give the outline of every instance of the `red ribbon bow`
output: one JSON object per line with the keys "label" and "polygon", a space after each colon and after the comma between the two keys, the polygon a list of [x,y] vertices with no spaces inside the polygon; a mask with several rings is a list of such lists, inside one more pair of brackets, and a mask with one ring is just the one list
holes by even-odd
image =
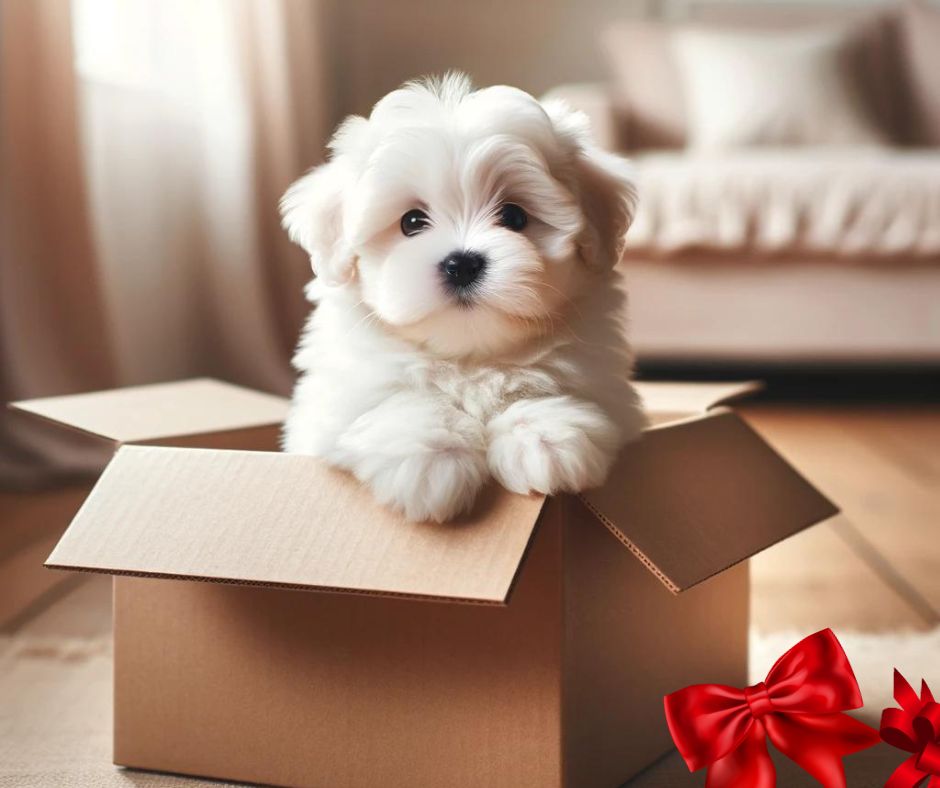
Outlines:
{"label": "red ribbon bow", "polygon": [[749,788],[771,788],[776,785],[776,772],[767,748],[766,739],[828,788],[845,788],[845,778],[841,757],[877,744],[878,731],[840,712],[861,707],[862,700],[858,685],[846,655],[833,632],[826,629],[808,637],[786,652],[769,671],[765,681],[742,690],[722,685],[694,685],[665,696],[664,703],[669,732],[691,772],[708,767],[706,787],[745,786]]}
{"label": "red ribbon bow", "polygon": [[881,738],[890,745],[913,754],[894,771],[886,784],[886,788],[913,788],[929,778],[928,788],[940,788],[940,704],[936,703],[926,682],[922,680],[920,698],[901,674],[894,670],[894,698],[902,708],[886,708],[882,714],[880,729]]}

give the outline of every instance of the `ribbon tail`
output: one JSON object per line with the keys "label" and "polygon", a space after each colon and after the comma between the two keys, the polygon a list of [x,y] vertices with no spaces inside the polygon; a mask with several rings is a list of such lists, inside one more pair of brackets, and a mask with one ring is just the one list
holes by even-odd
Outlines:
{"label": "ribbon tail", "polygon": [[706,788],[737,788],[742,785],[751,788],[776,788],[776,772],[767,748],[766,732],[760,720],[754,720],[746,736],[732,752],[711,764],[707,771]]}
{"label": "ribbon tail", "polygon": [[921,702],[923,703],[934,702],[934,698],[929,687],[924,679],[922,679],[921,686]]}
{"label": "ribbon tail", "polygon": [[894,698],[904,710],[912,714],[916,714],[920,709],[922,703],[921,699],[913,689],[909,683],[896,668],[894,671]]}
{"label": "ribbon tail", "polygon": [[[885,784],[885,788],[916,788],[930,776],[916,767],[917,754],[909,758],[899,765],[891,775]],[[934,777],[930,779],[929,788],[940,788],[940,779]]]}
{"label": "ribbon tail", "polygon": [[824,714],[820,715],[799,713],[785,714],[773,713],[762,718],[771,742],[784,754],[819,781],[826,788],[846,788],[846,784],[842,757],[871,747],[879,742],[879,732],[869,726],[843,713]]}

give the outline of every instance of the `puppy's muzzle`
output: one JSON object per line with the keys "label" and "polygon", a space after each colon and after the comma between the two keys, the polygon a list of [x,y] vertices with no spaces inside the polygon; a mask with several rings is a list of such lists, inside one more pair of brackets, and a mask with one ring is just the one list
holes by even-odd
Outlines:
{"label": "puppy's muzzle", "polygon": [[448,255],[439,265],[443,280],[447,288],[458,294],[466,293],[467,289],[483,275],[486,267],[486,257],[474,251],[457,251]]}

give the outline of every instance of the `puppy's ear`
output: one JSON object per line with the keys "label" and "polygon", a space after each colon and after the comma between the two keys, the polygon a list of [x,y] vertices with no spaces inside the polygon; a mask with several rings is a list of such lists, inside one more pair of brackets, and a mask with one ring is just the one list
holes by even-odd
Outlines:
{"label": "puppy's ear", "polygon": [[542,103],[557,132],[574,150],[572,189],[578,197],[587,222],[577,239],[578,254],[589,266],[600,269],[610,269],[618,263],[623,252],[626,233],[632,223],[637,203],[637,193],[631,164],[622,157],[599,148],[591,137],[589,120],[584,113],[574,110],[561,100],[552,100]]}
{"label": "puppy's ear", "polygon": [[603,269],[613,268],[619,262],[624,250],[626,234],[633,220],[636,206],[637,194],[630,165],[621,157],[596,148],[592,145],[583,148],[577,160],[576,169],[580,190],[581,203],[587,222],[577,242],[580,257],[590,266]]}
{"label": "puppy's ear", "polygon": [[347,181],[344,164],[341,159],[336,158],[331,161],[313,169],[290,186],[280,201],[282,224],[292,241],[301,246],[310,256],[313,272],[330,284],[340,284],[352,278],[354,272],[355,256],[344,241],[342,206],[343,202],[343,190]]}

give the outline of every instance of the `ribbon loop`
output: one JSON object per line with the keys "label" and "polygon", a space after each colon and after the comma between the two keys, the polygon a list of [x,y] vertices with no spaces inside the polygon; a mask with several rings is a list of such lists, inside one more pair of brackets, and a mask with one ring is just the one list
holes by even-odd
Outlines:
{"label": "ribbon loop", "polygon": [[894,698],[902,708],[888,708],[883,711],[880,729],[881,738],[890,745],[914,754],[895,769],[887,783],[888,788],[914,788],[929,778],[931,786],[940,783],[940,705],[935,702],[926,682],[922,682],[919,698],[902,674],[895,670],[894,679]]}
{"label": "ribbon loop", "polygon": [[861,697],[855,676],[835,635],[827,629],[803,639],[777,661],[764,681],[740,690],[720,685],[692,685],[664,697],[667,724],[678,749],[691,772],[708,767],[707,788],[729,788],[745,785],[755,788],[772,788],[776,783],[775,770],[767,750],[767,740],[819,780],[827,788],[845,788],[841,756],[872,746],[878,741],[878,732],[841,712],[861,706]]}
{"label": "ribbon loop", "polygon": [[940,776],[940,744],[935,742],[931,742],[926,744],[918,756],[916,763],[917,768],[922,772],[934,776]]}
{"label": "ribbon loop", "polygon": [[940,739],[940,704],[929,700],[921,709],[913,721],[913,728],[920,739],[925,741],[934,742]]}
{"label": "ribbon loop", "polygon": [[912,717],[906,712],[901,709],[890,708],[883,711],[880,726],[881,739],[893,747],[909,752],[917,752],[919,735],[914,730]]}

